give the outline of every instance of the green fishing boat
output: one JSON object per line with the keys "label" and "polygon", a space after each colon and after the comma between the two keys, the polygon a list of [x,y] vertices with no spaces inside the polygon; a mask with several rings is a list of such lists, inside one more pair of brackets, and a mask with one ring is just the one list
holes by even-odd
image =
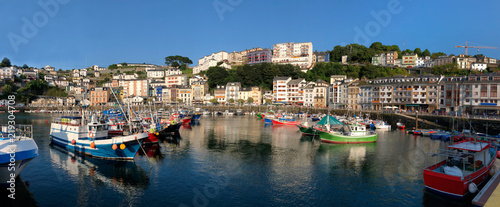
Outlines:
{"label": "green fishing boat", "polygon": [[368,143],[377,142],[378,133],[371,131],[366,131],[366,126],[357,124],[353,124],[343,128],[348,128],[342,133],[338,133],[338,131],[332,132],[325,132],[319,133],[321,141],[326,143],[345,144]]}
{"label": "green fishing boat", "polygon": [[312,128],[314,127],[309,127],[305,125],[299,124],[301,125],[297,124],[296,126],[297,126],[302,133],[302,134],[312,136],[316,136],[319,134]]}

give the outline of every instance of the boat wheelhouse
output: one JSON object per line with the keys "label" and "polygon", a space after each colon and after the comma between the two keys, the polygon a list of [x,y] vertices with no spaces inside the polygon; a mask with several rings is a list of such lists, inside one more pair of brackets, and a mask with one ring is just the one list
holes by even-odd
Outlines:
{"label": "boat wheelhouse", "polygon": [[[495,160],[497,149],[492,146],[490,142],[473,139],[467,140],[455,143],[449,146],[445,149],[440,150],[436,153],[428,153],[435,159],[432,165],[424,168],[423,172],[425,187],[430,191],[450,197],[460,199],[469,193],[475,193],[477,187],[487,179],[490,170]],[[428,163],[429,157],[426,162]]]}

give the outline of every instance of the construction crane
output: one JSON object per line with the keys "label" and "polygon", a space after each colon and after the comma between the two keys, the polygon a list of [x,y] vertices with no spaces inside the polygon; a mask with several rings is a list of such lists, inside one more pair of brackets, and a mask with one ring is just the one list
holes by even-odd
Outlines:
{"label": "construction crane", "polygon": [[468,48],[477,48],[479,54],[479,48],[490,49],[498,49],[498,47],[494,47],[480,46],[468,46],[467,43],[467,41],[465,45],[466,46],[454,46],[457,48],[465,48],[465,54],[467,57],[468,53]]}

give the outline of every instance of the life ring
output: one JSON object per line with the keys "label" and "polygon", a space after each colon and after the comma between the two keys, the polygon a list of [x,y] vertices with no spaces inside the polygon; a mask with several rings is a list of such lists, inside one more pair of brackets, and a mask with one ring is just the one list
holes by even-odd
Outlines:
{"label": "life ring", "polygon": [[93,135],[92,131],[89,131],[89,137],[92,138],[93,138],[94,134]]}

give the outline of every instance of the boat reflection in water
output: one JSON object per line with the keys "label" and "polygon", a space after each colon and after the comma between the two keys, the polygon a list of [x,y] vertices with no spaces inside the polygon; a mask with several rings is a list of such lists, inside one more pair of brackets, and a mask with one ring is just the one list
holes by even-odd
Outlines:
{"label": "boat reflection in water", "polygon": [[322,143],[319,149],[319,153],[327,157],[327,159],[334,159],[344,170],[348,169],[357,172],[361,172],[365,166],[370,164],[373,160],[367,158],[368,154],[375,155],[376,147],[377,143],[352,144],[332,144]]}
{"label": "boat reflection in water", "polygon": [[[121,161],[97,159],[89,157],[68,153],[68,151],[57,146],[51,146],[50,153],[51,163],[53,167],[63,169],[71,179],[71,180],[79,185],[78,190],[78,194],[76,198],[78,205],[88,205],[91,201],[93,196],[99,196],[102,191],[107,191],[111,190],[119,195],[123,199],[116,199],[127,205],[137,205],[139,200],[144,194],[150,183],[150,179],[146,172],[137,166],[135,162],[131,161]],[[92,203],[98,205],[104,205],[102,204]],[[66,179],[62,182],[67,182]]]}
{"label": "boat reflection in water", "polygon": [[16,178],[15,187],[15,193],[14,198],[16,199],[9,198],[9,195],[13,195],[12,194],[8,189],[7,191],[8,186],[2,186],[1,190],[0,191],[0,206],[37,206],[37,202],[34,200],[33,195],[29,190],[29,184],[28,182],[24,182],[20,175]]}

